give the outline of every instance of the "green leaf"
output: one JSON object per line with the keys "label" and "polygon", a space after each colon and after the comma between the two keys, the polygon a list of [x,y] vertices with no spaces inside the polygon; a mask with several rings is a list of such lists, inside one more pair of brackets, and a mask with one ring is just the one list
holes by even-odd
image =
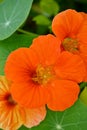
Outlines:
{"label": "green leaf", "polygon": [[87,86],[87,82],[83,82],[80,84],[80,88],[82,91],[83,88]]}
{"label": "green leaf", "polygon": [[80,100],[86,104],[87,106],[87,87],[85,87],[81,93],[80,96]]}
{"label": "green leaf", "polygon": [[0,3],[4,1],[2,0],[0,0]]}
{"label": "green leaf", "polygon": [[[83,104],[79,99],[72,107],[62,112],[56,112],[48,110],[46,118],[41,124],[35,127],[33,127],[29,130],[87,130],[87,106],[84,105],[86,104]],[[28,130],[27,128],[23,127],[19,130]],[[25,129],[22,129],[23,128]]]}
{"label": "green leaf", "polygon": [[59,6],[55,0],[41,0],[40,2],[40,6],[43,12],[48,15],[56,15],[57,14],[59,10]]}
{"label": "green leaf", "polygon": [[17,130],[32,130],[28,128],[27,128],[24,126],[21,127]]}
{"label": "green leaf", "polygon": [[30,34],[28,37],[28,35],[20,34],[15,34],[13,35],[9,38],[5,40],[1,41],[0,42],[0,75],[4,74],[4,65],[7,58],[7,57],[11,52],[12,51],[20,47],[29,47],[32,42],[33,38],[37,37],[37,35]]}
{"label": "green leaf", "polygon": [[37,15],[37,16],[33,18],[33,21],[37,22],[35,23],[39,25],[44,25],[49,26],[51,23],[50,18],[49,20],[46,16],[42,15]]}
{"label": "green leaf", "polygon": [[31,8],[31,7],[33,0],[2,0],[4,1],[0,3],[0,40],[6,39],[7,38],[11,35],[23,24],[27,17]]}

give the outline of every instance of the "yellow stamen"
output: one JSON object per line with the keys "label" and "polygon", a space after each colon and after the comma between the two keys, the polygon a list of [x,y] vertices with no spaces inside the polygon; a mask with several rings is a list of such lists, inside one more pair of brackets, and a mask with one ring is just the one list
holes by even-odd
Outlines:
{"label": "yellow stamen", "polygon": [[62,44],[64,49],[67,51],[74,53],[78,51],[79,47],[79,44],[77,40],[72,38],[65,38]]}
{"label": "yellow stamen", "polygon": [[37,83],[40,84],[46,84],[53,76],[52,67],[44,67],[40,65],[39,65],[36,70],[36,74],[33,76],[32,80]]}

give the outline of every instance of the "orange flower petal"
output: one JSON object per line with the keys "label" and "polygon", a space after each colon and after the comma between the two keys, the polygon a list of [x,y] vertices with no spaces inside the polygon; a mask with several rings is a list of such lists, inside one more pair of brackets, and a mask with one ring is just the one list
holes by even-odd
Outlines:
{"label": "orange flower petal", "polygon": [[[31,69],[36,67],[38,63],[38,59],[35,52],[28,48],[20,48],[14,51],[8,56],[5,68],[6,77],[10,80],[13,81],[17,81],[15,82],[20,81],[24,81],[24,80],[28,81],[30,79],[29,75],[31,71],[34,71]],[[33,60],[30,58],[33,57]]]}
{"label": "orange flower petal", "polygon": [[86,74],[86,71],[84,63],[82,59],[77,55],[75,55],[66,51],[63,51],[58,59],[58,61],[55,68],[56,73],[59,79],[65,79],[74,81],[78,82],[78,83],[83,81]]}
{"label": "orange flower petal", "polygon": [[84,20],[87,20],[87,13],[81,12],[79,13],[83,16]]}
{"label": "orange flower petal", "polygon": [[9,80],[19,82],[19,81],[21,82],[22,81],[23,83],[24,80],[29,81],[32,70],[33,71],[35,71],[36,67],[41,64],[41,65],[45,65],[54,64],[60,52],[60,47],[58,46],[60,46],[58,41],[57,38],[56,38],[52,35],[49,35],[45,36],[41,36],[37,38],[33,41],[33,45],[29,48],[20,48],[14,51],[8,56],[5,67],[5,72],[6,76]]}
{"label": "orange flower petal", "polygon": [[26,119],[24,125],[29,128],[34,127],[32,126],[37,126],[43,119],[44,121],[44,119],[46,115],[46,108],[44,107],[40,107],[42,108],[34,109],[25,109],[26,115]]}
{"label": "orange flower petal", "polygon": [[[87,14],[82,12],[81,13],[82,17],[83,15],[84,21],[82,25],[82,26],[78,32],[77,37],[77,38],[79,42],[79,54],[84,61],[86,66],[86,70],[87,70]],[[84,81],[87,81],[87,72],[86,72],[86,76]]]}
{"label": "orange flower petal", "polygon": [[81,57],[84,61],[86,69],[86,75],[84,81],[87,82],[87,44],[81,44],[80,47],[80,55]]}
{"label": "orange flower petal", "polygon": [[80,45],[84,44],[85,45],[86,44],[87,46],[87,19],[85,19],[83,23],[78,32],[77,37],[78,40]]}
{"label": "orange flower petal", "polygon": [[[11,86],[7,85],[10,83],[6,80],[5,76],[0,76],[0,95],[4,95],[5,93],[9,92],[9,87]],[[4,87],[3,88],[3,86],[4,86]]]}
{"label": "orange flower petal", "polygon": [[26,126],[29,128],[37,125],[43,120],[44,120],[44,119],[46,115],[46,111],[45,106],[37,109],[28,109],[20,106],[16,103],[12,103],[13,100],[12,100],[8,98],[8,94],[10,94],[10,88],[9,83],[5,77],[6,76],[0,76],[0,128],[7,130],[17,130],[20,126],[24,124]]}
{"label": "orange flower petal", "polygon": [[6,102],[7,101],[2,101],[4,102],[0,102],[0,128],[2,128],[6,130],[15,130],[19,128],[23,123],[24,122],[23,118],[25,113],[24,112],[22,108],[21,108],[17,105],[18,106],[11,108],[13,107],[9,107]]}
{"label": "orange flower petal", "polygon": [[23,119],[24,115],[24,110],[16,104],[17,105],[11,105],[8,100],[7,97],[10,92],[10,87],[9,83],[5,77],[6,76],[0,76],[0,128],[7,130],[15,130],[19,128],[23,123],[24,117]]}
{"label": "orange flower petal", "polygon": [[83,59],[85,62],[87,67],[87,20],[85,20],[82,27],[80,29],[78,33],[77,38],[79,42],[79,51],[80,55]]}
{"label": "orange flower petal", "polygon": [[55,35],[62,40],[66,37],[68,37],[66,36],[70,37],[76,34],[78,31],[82,23],[84,18],[83,18],[82,14],[79,13],[74,10],[70,9],[69,9],[67,10],[66,10],[56,15],[53,20],[52,25],[52,29]]}
{"label": "orange flower petal", "polygon": [[51,94],[50,100],[48,104],[47,105],[49,109],[56,111],[62,111],[72,106],[78,98],[78,95],[80,90],[78,84],[72,81],[66,80],[56,80],[51,84],[51,88],[50,86],[49,91]]}
{"label": "orange flower petal", "polygon": [[31,83],[27,82],[29,83],[25,83],[26,82],[22,83],[14,83],[11,88],[11,92],[14,100],[19,103],[19,104],[28,108],[35,108],[40,107],[46,104],[49,99],[49,96],[48,91],[46,86],[39,85]]}
{"label": "orange flower petal", "polygon": [[81,44],[80,47],[80,55],[84,61],[87,67],[87,44]]}
{"label": "orange flower petal", "polygon": [[39,58],[42,62],[43,65],[43,63],[48,66],[52,64],[54,64],[57,59],[58,55],[59,57],[60,51],[60,45],[61,43],[57,38],[50,34],[46,35],[40,36],[38,38],[34,39],[32,44],[30,48],[32,48],[36,53],[36,55],[37,53]]}

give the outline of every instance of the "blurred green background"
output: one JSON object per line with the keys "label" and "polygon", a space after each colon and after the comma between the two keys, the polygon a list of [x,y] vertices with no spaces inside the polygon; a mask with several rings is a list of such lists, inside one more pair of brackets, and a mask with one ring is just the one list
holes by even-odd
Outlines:
{"label": "blurred green background", "polygon": [[56,14],[64,10],[69,9],[74,9],[80,12],[87,12],[87,0],[34,0],[31,10],[31,11],[28,18],[27,19],[27,20],[24,25],[25,26],[22,26],[23,29],[28,31],[31,32],[38,34],[45,34],[52,33],[51,28],[52,19],[53,19]]}

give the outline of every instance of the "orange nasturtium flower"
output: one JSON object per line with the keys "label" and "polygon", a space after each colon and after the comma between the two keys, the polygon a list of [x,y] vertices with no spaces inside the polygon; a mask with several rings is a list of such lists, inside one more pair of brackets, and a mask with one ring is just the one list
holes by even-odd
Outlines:
{"label": "orange nasturtium flower", "polygon": [[0,76],[0,128],[1,128],[5,130],[17,130],[20,126],[24,124],[26,127],[31,128],[32,126],[36,126],[37,125],[44,119],[46,115],[46,111],[45,107],[43,107],[36,109],[31,109],[23,108],[23,107],[18,105],[12,98],[10,91],[11,84],[8,82],[4,76]]}
{"label": "orange nasturtium flower", "polygon": [[58,38],[59,39],[61,40],[61,48],[63,52],[65,50],[70,52],[76,54],[80,55],[83,59],[86,65],[86,69],[87,67],[87,14],[85,13],[76,12],[75,10],[69,9],[67,10],[66,10],[60,13],[55,16],[52,22],[52,29],[54,33]]}
{"label": "orange nasturtium flower", "polygon": [[59,43],[60,43],[57,38],[50,34],[46,35],[37,37],[39,38],[34,39],[32,45],[28,48],[20,48],[14,51],[8,56],[5,67],[5,73],[7,77],[7,78],[13,82],[13,84],[11,88],[11,92],[14,99],[20,104],[29,108],[36,108],[41,106],[47,104],[48,108],[52,110],[59,110],[61,111],[73,105],[76,100],[78,99],[79,89],[78,83],[83,81],[85,74],[85,69],[83,61],[79,56],[66,51],[62,53],[60,53],[60,47]]}

